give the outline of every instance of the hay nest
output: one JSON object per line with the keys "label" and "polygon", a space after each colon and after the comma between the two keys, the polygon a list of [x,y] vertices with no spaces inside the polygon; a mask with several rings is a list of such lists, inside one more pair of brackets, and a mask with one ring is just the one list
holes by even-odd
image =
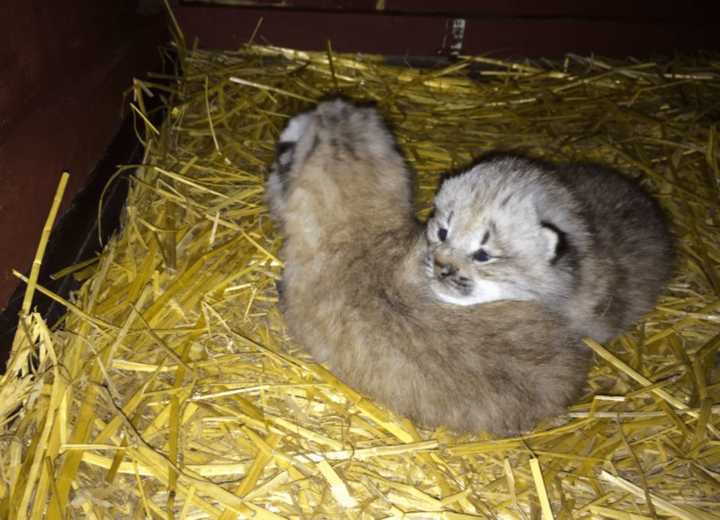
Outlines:
{"label": "hay nest", "polygon": [[[29,518],[303,518],[658,518],[711,519],[720,516],[719,372],[716,361],[720,338],[718,183],[720,168],[716,122],[720,113],[720,65],[710,60],[677,60],[667,63],[610,62],[570,56],[564,62],[512,63],[470,56],[442,68],[419,69],[389,65],[378,57],[308,53],[252,45],[234,53],[179,50],[182,74],[134,84],[132,107],[146,151],[145,162],[118,170],[131,186],[122,229],[96,259],[58,273],[85,281],[70,303],[36,285],[34,270],[8,370],[0,385],[0,517]],[[344,385],[286,337],[274,286],[282,270],[276,254],[280,242],[263,205],[263,182],[278,133],[291,115],[333,92],[376,102],[395,128],[402,149],[419,174],[418,198],[424,215],[442,173],[463,166],[490,149],[521,150],[547,159],[596,159],[637,175],[671,213],[681,256],[680,270],[655,311],[633,330],[607,346],[587,342],[597,355],[585,398],[565,416],[543,424],[531,435],[503,440],[418,429]],[[39,291],[66,304],[67,318],[52,331],[31,309],[30,298]],[[168,116],[160,129],[152,126],[144,105],[150,95],[161,97]]]}

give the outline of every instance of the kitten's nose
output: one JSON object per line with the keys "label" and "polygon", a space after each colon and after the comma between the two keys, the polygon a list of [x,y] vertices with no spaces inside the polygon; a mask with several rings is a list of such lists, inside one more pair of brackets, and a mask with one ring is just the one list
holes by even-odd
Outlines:
{"label": "kitten's nose", "polygon": [[455,275],[458,271],[457,267],[451,264],[441,262],[436,259],[435,258],[434,263],[435,269],[440,278],[446,278]]}

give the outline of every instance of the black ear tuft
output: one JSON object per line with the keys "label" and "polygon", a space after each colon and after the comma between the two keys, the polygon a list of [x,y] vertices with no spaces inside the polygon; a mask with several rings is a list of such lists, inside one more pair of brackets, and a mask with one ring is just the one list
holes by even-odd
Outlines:
{"label": "black ear tuft", "polygon": [[548,255],[551,264],[555,264],[557,260],[567,253],[569,249],[568,235],[552,223],[547,221],[541,221],[540,226],[548,237],[552,237],[551,242],[549,239],[549,245],[553,245]]}
{"label": "black ear tuft", "polygon": [[279,156],[283,155],[286,152],[293,149],[296,145],[296,141],[279,141],[276,145],[276,155]]}

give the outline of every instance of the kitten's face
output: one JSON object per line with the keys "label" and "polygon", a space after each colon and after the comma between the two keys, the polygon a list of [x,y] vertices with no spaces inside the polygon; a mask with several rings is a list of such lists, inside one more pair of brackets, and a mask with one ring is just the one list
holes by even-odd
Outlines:
{"label": "kitten's face", "polygon": [[426,233],[429,246],[425,259],[425,265],[431,288],[440,300],[450,304],[470,305],[508,299],[517,300],[536,299],[538,292],[552,275],[551,263],[556,255],[559,238],[558,234],[539,219],[535,206],[531,186],[520,183],[510,183],[490,166],[481,165],[459,176],[445,180],[435,200],[435,213],[428,223]]}

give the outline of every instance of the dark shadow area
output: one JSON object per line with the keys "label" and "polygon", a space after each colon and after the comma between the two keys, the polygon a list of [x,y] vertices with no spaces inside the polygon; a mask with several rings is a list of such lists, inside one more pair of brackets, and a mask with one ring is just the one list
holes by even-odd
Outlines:
{"label": "dark shadow area", "polygon": [[[143,156],[143,147],[138,141],[134,132],[132,118],[126,118],[102,159],[91,174],[85,188],[75,197],[70,206],[55,225],[50,237],[38,280],[39,284],[67,299],[71,292],[80,286],[72,275],[53,281],[49,276],[66,267],[91,258],[99,253],[101,249],[98,234],[98,202],[103,189],[120,164],[140,163]],[[100,213],[103,244],[117,231],[128,190],[128,173],[115,179],[104,195],[103,206]],[[25,291],[25,285],[21,284],[12,295],[7,306],[0,315],[0,372],[4,372],[11,348]],[[32,308],[39,312],[51,327],[64,316],[65,307],[36,291]]]}

